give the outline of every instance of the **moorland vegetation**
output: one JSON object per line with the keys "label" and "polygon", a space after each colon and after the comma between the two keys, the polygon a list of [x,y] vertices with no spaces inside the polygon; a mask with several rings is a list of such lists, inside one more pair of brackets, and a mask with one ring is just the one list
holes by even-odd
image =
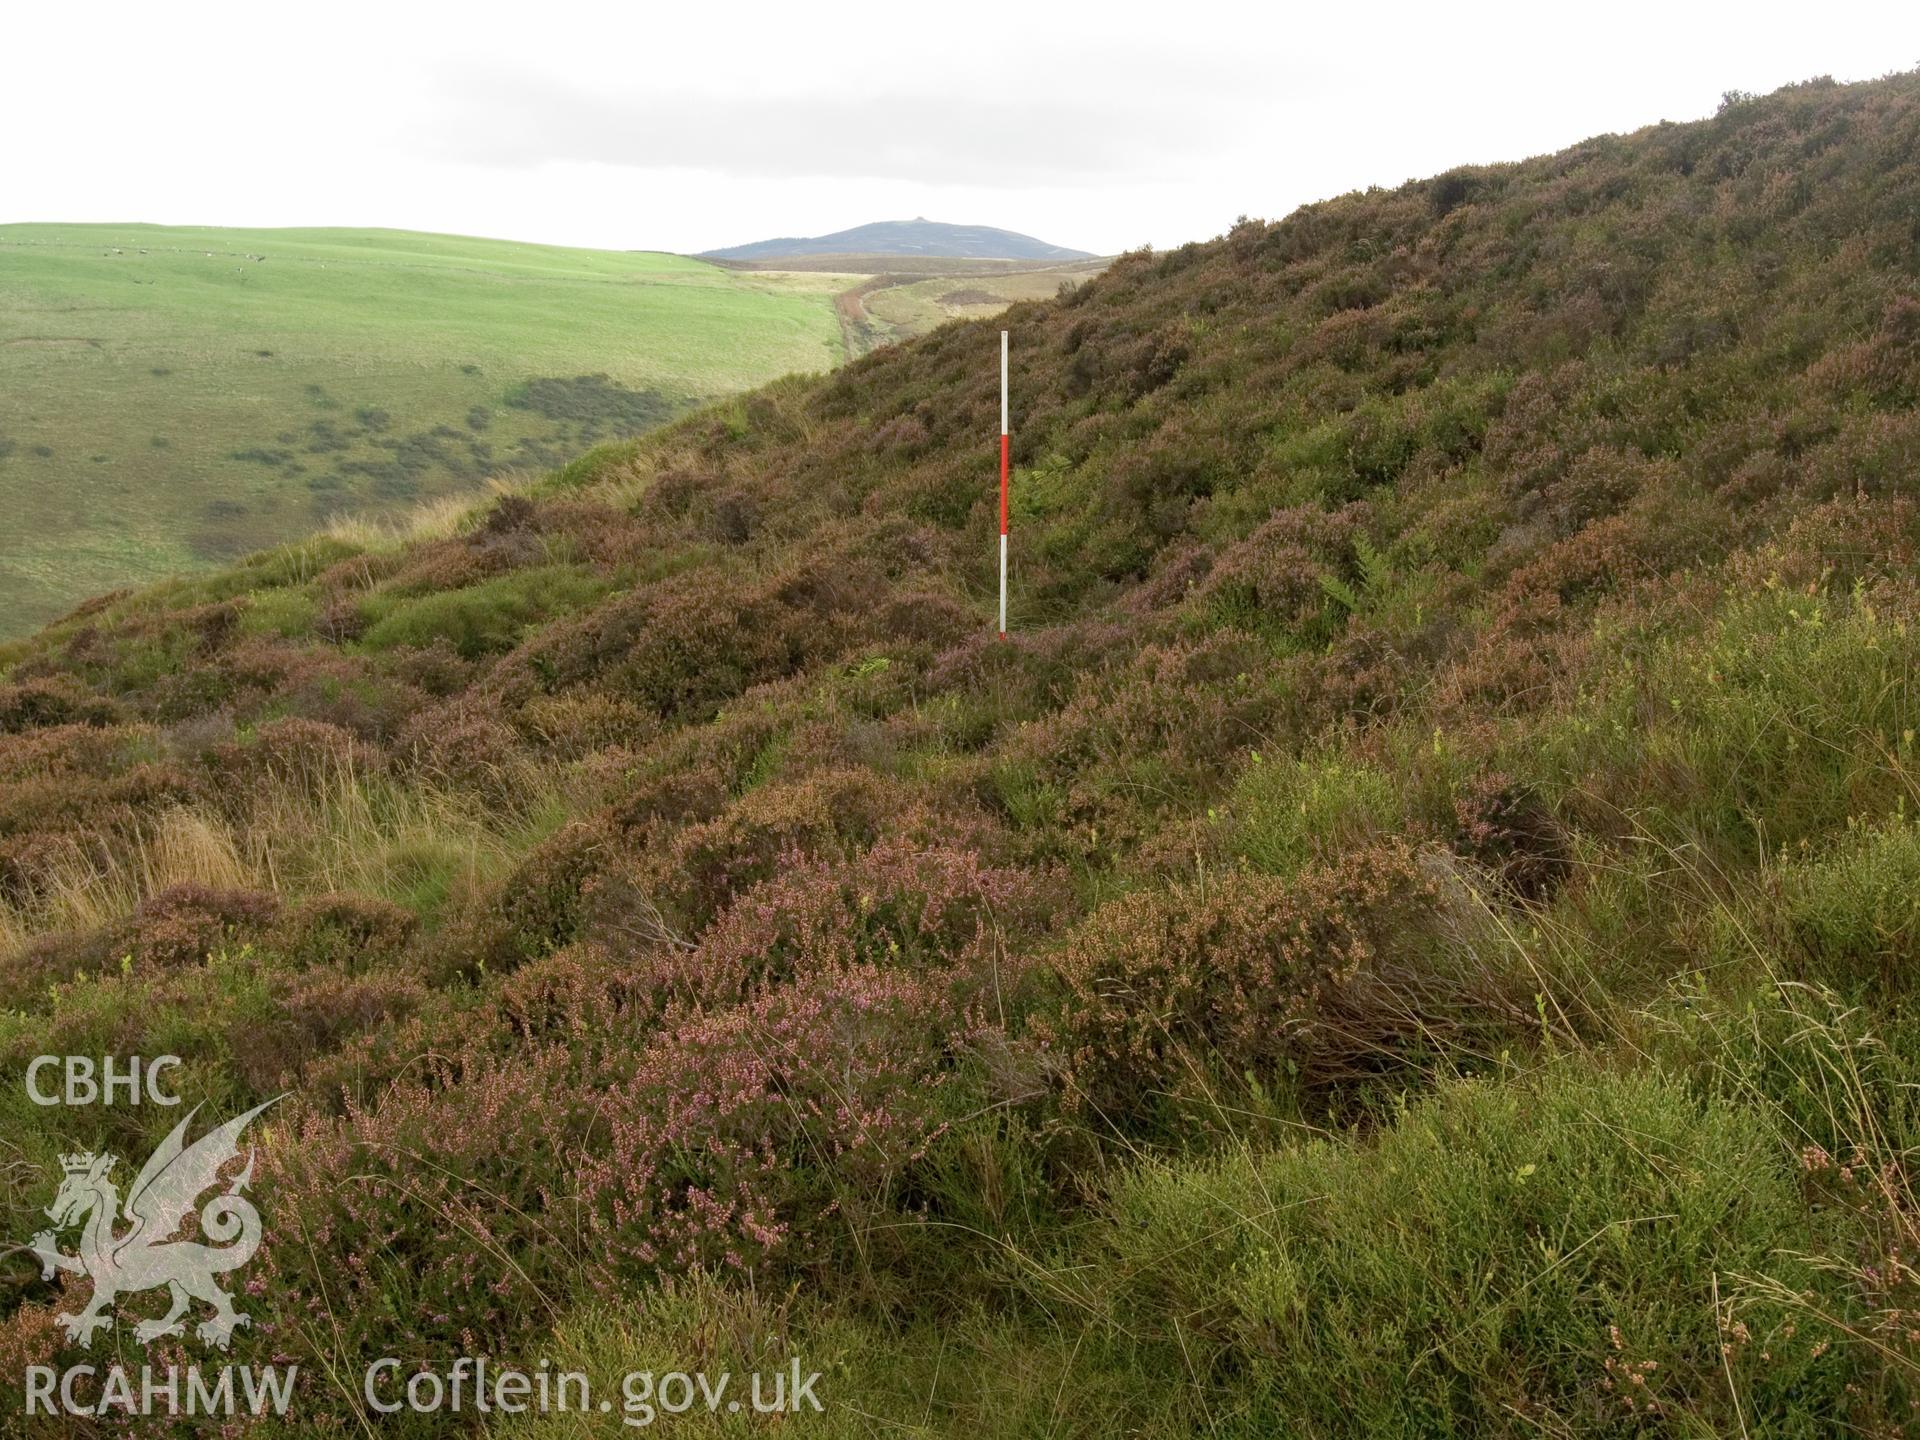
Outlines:
{"label": "moorland vegetation", "polygon": [[[587,1368],[822,1369],[820,1434],[1457,1436],[1912,1434],[1920,1401],[1920,1012],[1920,571],[1920,76],[1731,97],[1718,115],[1322,203],[1171,252],[1131,254],[1075,291],[730,400],[475,507],[280,547],[216,574],[103,597],[0,653],[0,1064],[42,1053],[182,1055],[187,1097],[229,1114],[276,1094],[256,1181],[268,1227],[234,1356],[302,1362],[302,1433],[360,1433],[359,1368],[378,1354],[436,1367],[463,1353]],[[143,1107],[50,1117],[4,1090],[8,1233],[34,1231],[59,1151],[84,1143],[138,1158],[175,1119]],[[999,324],[1013,332],[1015,596],[1011,639],[991,635]],[[13,1262],[0,1369],[61,1355],[64,1294]],[[491,1417],[496,1435],[577,1435],[579,1419]],[[678,1420],[685,1433],[749,1434],[752,1417]]]}

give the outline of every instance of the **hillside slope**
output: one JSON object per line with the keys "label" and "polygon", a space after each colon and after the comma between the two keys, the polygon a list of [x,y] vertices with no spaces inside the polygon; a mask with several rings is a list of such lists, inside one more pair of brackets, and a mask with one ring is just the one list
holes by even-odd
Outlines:
{"label": "hillside slope", "polygon": [[[237,1338],[235,1357],[298,1356],[305,1415],[352,1429],[351,1377],[371,1356],[551,1358],[608,1386],[628,1368],[822,1369],[820,1434],[1423,1436],[1908,1433],[1918,1405],[1919,972],[1920,75],[1852,87],[1819,82],[1560,154],[1342,198],[1165,254],[1132,254],[1077,289],[715,407],[403,541],[314,540],[80,611],[0,654],[0,1054],[182,1054],[181,1091],[224,1115],[290,1088],[259,1162],[269,1232],[249,1289],[270,1330]],[[145,1155],[171,1112],[40,1112],[1,1092],[19,1163],[0,1171],[11,1234],[39,1229],[57,1153],[85,1144]],[[1013,333],[1015,635],[991,639],[1000,325]],[[16,1265],[11,1354],[72,1358],[50,1316],[71,1302]],[[491,1435],[574,1436],[578,1417],[494,1418]]]}
{"label": "hillside slope", "polygon": [[1022,234],[992,227],[934,222],[918,217],[912,220],[876,222],[817,237],[781,237],[702,253],[701,259],[750,261],[827,255],[894,256],[1051,261],[1094,259],[1091,253],[1054,245]]}
{"label": "hillside slope", "polygon": [[841,359],[830,278],[745,276],[682,258],[376,230],[243,230],[131,225],[0,225],[0,510],[0,637],[25,633],[93,592],[231,561],[264,545],[302,536],[340,513],[389,513],[437,495],[477,493],[490,475],[539,474],[605,439],[630,435],[699,403],[795,371],[823,371]]}

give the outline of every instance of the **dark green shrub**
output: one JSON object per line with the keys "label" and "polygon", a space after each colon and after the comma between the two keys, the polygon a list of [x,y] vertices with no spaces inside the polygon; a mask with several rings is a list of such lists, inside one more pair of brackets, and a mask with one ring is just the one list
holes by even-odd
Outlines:
{"label": "dark green shrub", "polygon": [[284,913],[267,943],[273,952],[298,968],[327,968],[350,976],[386,966],[399,958],[419,929],[419,918],[410,911],[375,897],[347,894],[328,894],[304,900]]}

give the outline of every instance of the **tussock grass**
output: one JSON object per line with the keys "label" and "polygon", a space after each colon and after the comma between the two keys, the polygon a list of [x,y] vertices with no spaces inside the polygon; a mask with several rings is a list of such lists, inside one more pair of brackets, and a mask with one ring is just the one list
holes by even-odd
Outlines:
{"label": "tussock grass", "polygon": [[17,949],[36,934],[59,930],[95,930],[124,917],[144,898],[172,886],[194,884],[218,888],[251,888],[260,885],[267,875],[244,855],[234,828],[217,816],[187,807],[173,807],[138,828],[130,843],[102,852],[76,843],[63,847],[36,876],[36,902],[30,906],[0,905],[0,948]]}
{"label": "tussock grass", "polygon": [[417,542],[450,538],[459,533],[469,518],[501,496],[519,491],[525,484],[506,477],[490,477],[481,496],[463,494],[440,496],[413,506],[395,515],[362,512],[337,515],[329,520],[323,531],[329,538],[374,553],[389,552]]}
{"label": "tussock grass", "polygon": [[277,787],[251,804],[234,834],[252,869],[273,889],[292,894],[358,891],[435,910],[448,894],[474,888],[506,870],[552,822],[545,818],[548,799],[528,797],[491,808],[451,792],[401,783],[341,765],[322,775],[313,789],[297,792]]}
{"label": "tussock grass", "polygon": [[[495,1419],[488,1432],[501,1440],[562,1440],[636,1433],[620,1423],[626,1414],[642,1420],[644,1403],[654,1403],[654,1426],[700,1437],[746,1437],[776,1426],[785,1434],[841,1437],[851,1435],[950,1436],[960,1433],[981,1439],[1100,1433],[1105,1430],[1152,1437],[1193,1435],[1204,1414],[1190,1406],[1177,1374],[1157,1378],[1130,1363],[1135,1357],[1066,1316],[1054,1327],[1032,1327],[984,1310],[952,1315],[939,1328],[901,1327],[865,1320],[788,1290],[776,1294],[727,1287],[719,1277],[695,1276],[632,1304],[595,1304],[571,1313],[556,1326],[544,1355],[592,1380],[592,1394],[614,1400],[614,1414],[526,1416]],[[721,1372],[730,1374],[726,1398],[741,1400],[744,1413],[710,1413],[703,1400],[685,1414],[663,1414],[642,1383],[623,1394],[625,1376],[704,1372],[717,1385]],[[761,1375],[763,1399],[773,1396],[773,1375],[822,1372],[813,1390],[824,1406],[782,1417],[751,1415],[752,1375]]]}
{"label": "tussock grass", "polygon": [[33,932],[30,923],[10,905],[0,905],[0,957],[12,957],[29,941]]}
{"label": "tussock grass", "polygon": [[165,810],[118,846],[67,845],[35,875],[33,904],[0,904],[0,954],[16,951],[37,934],[95,930],[127,917],[144,898],[179,885],[272,891],[290,898],[343,892],[376,895],[433,918],[453,896],[472,893],[497,879],[564,821],[579,797],[528,768],[505,778],[487,802],[466,793],[367,772],[348,758],[246,797],[230,815],[186,806]]}

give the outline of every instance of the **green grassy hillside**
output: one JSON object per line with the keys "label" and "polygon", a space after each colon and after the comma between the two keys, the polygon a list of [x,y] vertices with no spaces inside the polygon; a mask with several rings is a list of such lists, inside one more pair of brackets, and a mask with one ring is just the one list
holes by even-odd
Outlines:
{"label": "green grassy hillside", "polygon": [[[255,1194],[269,1222],[232,1358],[300,1362],[299,1422],[258,1434],[624,1434],[615,1415],[368,1417],[357,1381],[375,1356],[445,1372],[458,1355],[584,1369],[607,1396],[624,1370],[820,1370],[823,1414],[781,1428],[818,1436],[1805,1437],[1912,1435],[1920,1395],[1920,74],[1733,100],[1718,116],[1330,201],[1164,254],[1133,253],[1079,288],[715,406],[408,535],[327,536],[94,606],[0,652],[0,1069],[42,1053],[184,1056],[179,1089],[223,1117],[290,1090],[263,1127]],[[147,1155],[175,1111],[40,1111],[1,1087],[0,1224],[20,1238],[41,1229],[63,1151]],[[1,1273],[0,1369],[144,1359],[127,1321],[88,1355],[55,1320],[84,1299],[17,1255]],[[1013,636],[993,639],[998,331],[1013,333]],[[692,1415],[676,1434],[761,1434],[751,1417]]]}
{"label": "green grassy hillside", "polygon": [[474,490],[487,475],[541,472],[603,439],[630,433],[701,401],[793,371],[825,370],[842,358],[830,280],[736,274],[676,256],[584,250],[388,231],[195,229],[130,225],[0,225],[0,510],[0,633],[20,633],[94,592],[215,563],[311,530],[335,513],[391,511],[419,498]]}

